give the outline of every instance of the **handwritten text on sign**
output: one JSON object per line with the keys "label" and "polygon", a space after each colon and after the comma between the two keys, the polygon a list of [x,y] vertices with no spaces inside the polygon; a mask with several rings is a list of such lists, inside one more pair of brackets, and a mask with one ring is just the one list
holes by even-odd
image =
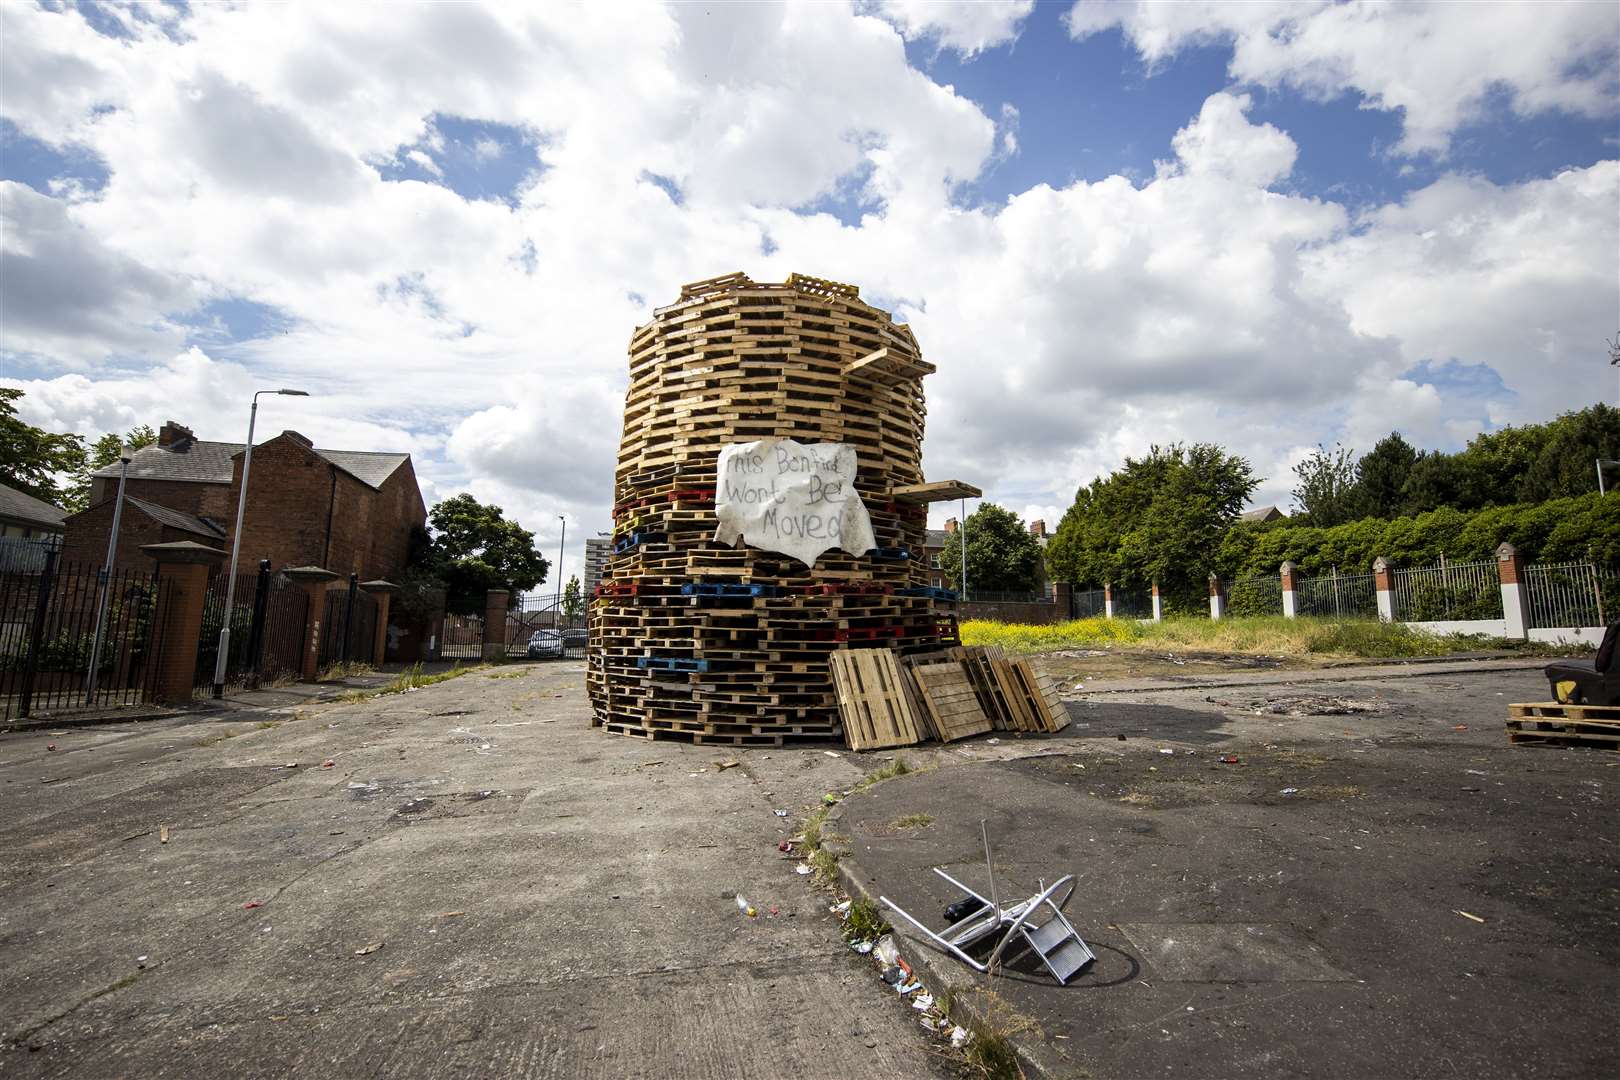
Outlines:
{"label": "handwritten text on sign", "polygon": [[789,439],[768,439],[725,447],[720,454],[716,487],[717,542],[735,545],[740,538],[753,547],[784,553],[812,566],[823,551],[837,547],[856,555],[876,547],[869,516],[854,486],[858,465],[854,447],[836,443],[802,444]]}

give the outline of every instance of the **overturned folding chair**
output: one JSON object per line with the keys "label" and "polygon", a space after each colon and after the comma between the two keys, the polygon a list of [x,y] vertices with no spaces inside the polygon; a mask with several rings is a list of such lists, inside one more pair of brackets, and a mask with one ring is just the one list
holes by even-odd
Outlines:
{"label": "overturned folding chair", "polygon": [[[1039,881],[1040,892],[1005,908],[999,906],[987,833],[981,820],[981,832],[984,841],[990,896],[984,897],[936,867],[933,872],[983,906],[938,933],[929,928],[884,895],[880,900],[940,947],[979,972],[992,973],[1001,963],[1003,952],[1012,946],[1012,956],[1027,948],[1035,953],[1061,986],[1097,959],[1062,912],[1077,887],[1073,874],[1064,876],[1049,887]],[[1000,938],[984,962],[976,961],[965,949],[992,938]]]}

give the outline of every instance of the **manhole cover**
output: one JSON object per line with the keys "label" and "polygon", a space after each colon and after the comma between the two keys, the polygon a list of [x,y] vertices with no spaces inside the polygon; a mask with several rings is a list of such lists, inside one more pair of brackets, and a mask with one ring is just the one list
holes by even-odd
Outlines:
{"label": "manhole cover", "polygon": [[1323,952],[1296,929],[1285,924],[1157,923],[1153,924],[1119,924],[1120,929],[1165,982],[1352,982],[1358,980],[1329,962]]}

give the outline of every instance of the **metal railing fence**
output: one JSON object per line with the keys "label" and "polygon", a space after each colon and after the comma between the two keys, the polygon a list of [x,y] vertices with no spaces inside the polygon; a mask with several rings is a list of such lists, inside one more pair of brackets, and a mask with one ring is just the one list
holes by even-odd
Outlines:
{"label": "metal railing fence", "polygon": [[1620,571],[1612,570],[1603,571],[1590,561],[1568,563],[1526,565],[1523,584],[1526,595],[1529,628],[1604,626],[1617,615],[1612,599],[1605,598],[1620,595]]}
{"label": "metal railing fence", "polygon": [[1392,603],[1396,621],[1438,621],[1499,619],[1504,617],[1497,560],[1483,560],[1461,563],[1449,563],[1443,560],[1431,567],[1399,568],[1391,572]]}
{"label": "metal railing fence", "polygon": [[1070,617],[1075,619],[1088,618],[1102,618],[1106,612],[1106,595],[1103,589],[1082,590],[1076,589],[1071,591]]}
{"label": "metal railing fence", "polygon": [[1283,613],[1281,574],[1238,577],[1224,584],[1227,612],[1233,616],[1279,616]]}
{"label": "metal railing fence", "polygon": [[1302,578],[1296,580],[1296,598],[1297,614],[1304,616],[1377,619],[1379,615],[1377,603],[1375,574],[1339,574],[1335,567],[1326,575]]}

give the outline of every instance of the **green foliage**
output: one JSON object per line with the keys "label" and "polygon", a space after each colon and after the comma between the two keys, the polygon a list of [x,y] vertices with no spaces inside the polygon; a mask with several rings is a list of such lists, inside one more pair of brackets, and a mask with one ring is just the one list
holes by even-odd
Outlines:
{"label": "green foliage", "polygon": [[1359,470],[1351,450],[1338,445],[1332,452],[1319,445],[1307,458],[1293,468],[1298,481],[1292,492],[1297,514],[1302,515],[1315,525],[1334,526],[1360,517],[1364,504],[1359,481]]}
{"label": "green foliage", "polygon": [[577,618],[582,612],[584,608],[583,592],[580,579],[576,576],[571,576],[564,588],[561,601],[562,609],[564,616],[570,619]]}
{"label": "green foliage", "polygon": [[149,425],[140,425],[130,430],[121,440],[115,433],[106,433],[85,452],[80,463],[73,471],[71,481],[64,490],[63,503],[64,508],[75,512],[88,507],[94,473],[117,462],[124,445],[137,450],[156,442],[158,436]]}
{"label": "green foliage", "polygon": [[[967,520],[968,590],[1033,591],[1038,585],[1041,557],[1040,546],[1024,524],[1015,514],[992,503],[983,503]],[[957,537],[952,537],[941,554],[942,571],[947,581],[959,587],[961,580],[961,545]]]}
{"label": "green foliage", "polygon": [[456,614],[473,614],[483,612],[487,590],[504,588],[516,593],[529,590],[544,581],[550,565],[534,545],[534,534],[504,517],[501,507],[482,504],[465,492],[439,503],[430,512],[430,523],[434,534],[430,548],[421,555],[418,565],[445,584],[447,611]]}
{"label": "green foliage", "polygon": [[1401,508],[1402,490],[1408,475],[1417,459],[1417,451],[1397,432],[1393,432],[1379,442],[1356,464],[1361,507],[1367,515],[1384,518],[1397,516]]}
{"label": "green foliage", "polygon": [[85,453],[83,441],[77,434],[54,434],[28,424],[17,417],[15,403],[24,396],[20,389],[0,387],[0,483],[52,504],[63,506],[67,492],[56,476],[72,473],[81,467]]}
{"label": "green foliage", "polygon": [[1539,503],[1494,507],[1469,513],[1448,507],[1386,521],[1368,518],[1327,529],[1283,521],[1268,523],[1240,522],[1221,537],[1215,565],[1223,578],[1276,573],[1282,562],[1293,561],[1303,575],[1325,574],[1336,567],[1342,573],[1368,573],[1375,558],[1382,556],[1400,567],[1435,564],[1442,555],[1454,562],[1489,558],[1505,540],[1519,549],[1527,561],[1550,562],[1589,559],[1601,565],[1620,563],[1620,497],[1601,497],[1595,493]]}
{"label": "green foliage", "polygon": [[1114,584],[1145,586],[1158,579],[1167,610],[1192,610],[1207,602],[1207,580],[1223,535],[1236,521],[1245,502],[1258,484],[1247,461],[1212,444],[1176,445],[1166,448],[1154,446],[1146,458],[1126,460],[1124,468],[1077,491],[1075,502],[1064,516],[1047,551],[1047,565],[1053,579],[1088,585]]}

